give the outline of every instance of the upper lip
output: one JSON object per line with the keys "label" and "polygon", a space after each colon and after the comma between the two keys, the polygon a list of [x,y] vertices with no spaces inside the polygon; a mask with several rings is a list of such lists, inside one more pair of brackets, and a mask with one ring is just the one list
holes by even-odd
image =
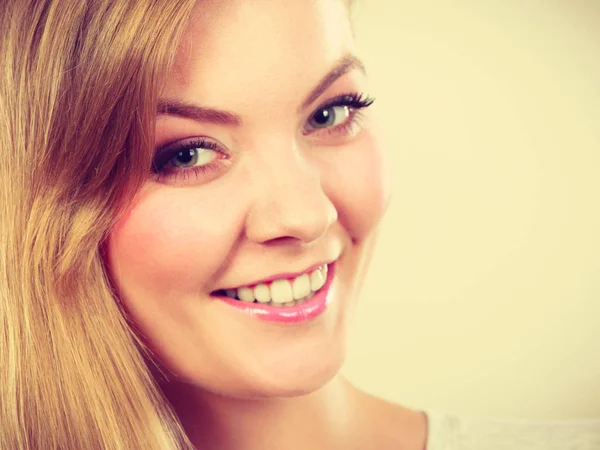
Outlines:
{"label": "upper lip", "polygon": [[322,266],[327,265],[334,263],[336,259],[321,262],[310,266],[304,270],[299,272],[291,272],[281,273],[269,276],[265,278],[248,283],[239,285],[235,287],[218,289],[220,290],[235,289],[244,286],[254,286],[260,284],[265,284],[277,279],[288,279],[295,278],[304,274],[309,273]]}

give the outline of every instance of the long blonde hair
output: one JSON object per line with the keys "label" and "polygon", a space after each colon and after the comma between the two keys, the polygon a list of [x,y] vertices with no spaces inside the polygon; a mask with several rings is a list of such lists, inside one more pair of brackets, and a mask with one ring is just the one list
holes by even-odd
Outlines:
{"label": "long blonde hair", "polygon": [[107,278],[101,252],[102,244],[115,220],[146,179],[150,165],[157,97],[194,0],[0,0],[0,449],[192,449],[176,417],[149,372],[143,346],[129,325]]}

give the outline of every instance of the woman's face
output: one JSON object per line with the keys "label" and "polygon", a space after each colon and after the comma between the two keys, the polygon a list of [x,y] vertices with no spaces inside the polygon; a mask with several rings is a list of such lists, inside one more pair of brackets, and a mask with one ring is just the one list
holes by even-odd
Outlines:
{"label": "woman's face", "polygon": [[[365,74],[356,56],[345,0],[281,1],[199,1],[177,54],[175,67],[161,96],[163,113],[157,115],[155,166],[139,196],[109,236],[108,266],[122,301],[146,341],[163,365],[185,382],[213,392],[242,397],[298,395],[319,388],[337,372],[343,361],[345,332],[372,249],[376,228],[387,206],[389,197],[388,175],[373,118],[373,108],[367,108],[369,94]],[[313,268],[326,265],[326,270],[314,273]],[[314,291],[313,298],[298,302]]]}

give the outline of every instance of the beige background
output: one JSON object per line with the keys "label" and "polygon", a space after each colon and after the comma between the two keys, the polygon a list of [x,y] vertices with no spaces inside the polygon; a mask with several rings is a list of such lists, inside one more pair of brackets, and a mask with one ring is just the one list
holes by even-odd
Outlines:
{"label": "beige background", "polygon": [[367,283],[355,316],[345,373],[361,388],[408,406],[476,415],[509,417],[558,418],[600,417],[600,1],[479,1],[359,0],[355,16],[360,50],[370,72],[379,111],[388,138],[394,182],[394,195]]}

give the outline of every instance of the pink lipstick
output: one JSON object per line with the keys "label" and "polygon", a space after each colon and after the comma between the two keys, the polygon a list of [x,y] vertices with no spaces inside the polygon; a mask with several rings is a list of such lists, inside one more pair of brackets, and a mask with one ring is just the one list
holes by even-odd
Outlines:
{"label": "pink lipstick", "polygon": [[269,322],[290,323],[296,323],[310,320],[318,316],[324,312],[331,301],[330,288],[335,275],[335,263],[328,264],[327,279],[324,285],[309,299],[300,304],[292,306],[273,306],[256,302],[250,303],[234,299],[225,295],[220,295],[216,293],[211,294],[211,296],[222,301],[243,313]]}

